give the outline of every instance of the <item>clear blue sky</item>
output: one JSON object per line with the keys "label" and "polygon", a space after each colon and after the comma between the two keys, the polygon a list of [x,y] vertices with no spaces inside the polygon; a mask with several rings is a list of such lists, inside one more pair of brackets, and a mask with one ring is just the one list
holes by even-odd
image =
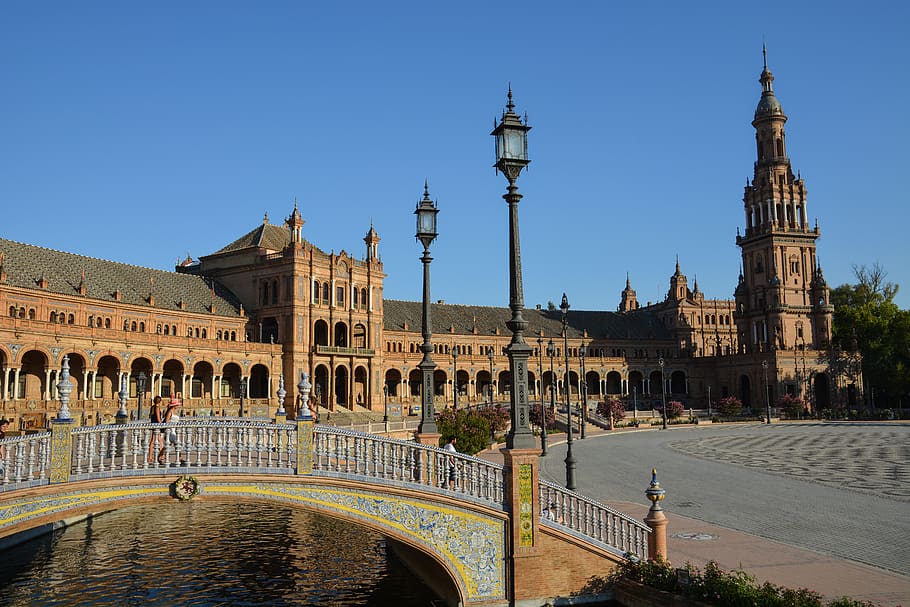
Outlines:
{"label": "clear blue sky", "polygon": [[325,2],[5,2],[0,5],[0,109],[0,235],[15,240],[149,267],[172,269],[178,258],[211,253],[259,224],[264,213],[280,224],[298,197],[306,238],[323,249],[364,254],[363,236],[374,223],[387,275],[385,298],[420,300],[421,272],[413,211],[428,178],[431,196],[439,201],[439,237],[432,247],[432,298],[454,303],[505,306],[508,301],[506,180],[494,172],[491,130],[512,84],[517,110],[530,118],[530,169],[519,181],[525,304],[529,308],[567,294],[574,309],[615,309],[628,272],[641,302],[663,299],[678,254],[682,270],[710,297],[732,298],[740,263],[735,231],[744,225],[742,190],[756,156],[751,118],[760,95],[761,47],[764,38],[778,98],[788,116],[788,153],[808,185],[810,217],[821,226],[818,254],[831,287],[853,280],[851,265],[880,263],[901,288],[897,303],[910,309],[908,72],[910,9],[900,2],[561,2]]}

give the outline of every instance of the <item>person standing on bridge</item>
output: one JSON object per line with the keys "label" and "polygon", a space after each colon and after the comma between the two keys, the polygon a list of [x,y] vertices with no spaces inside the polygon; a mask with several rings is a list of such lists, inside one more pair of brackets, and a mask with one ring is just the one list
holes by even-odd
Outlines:
{"label": "person standing on bridge", "polygon": [[[147,463],[154,463],[154,459],[156,450],[159,445],[163,447],[163,434],[165,430],[158,431],[153,428],[149,442],[149,451],[147,459]],[[155,396],[150,409],[149,422],[154,423],[161,423],[163,420],[163,413],[161,410],[161,396]]]}
{"label": "person standing on bridge", "polygon": [[[0,444],[0,480],[2,480],[5,468],[6,452],[6,447],[4,444]],[[10,421],[4,418],[5,419],[0,419],[0,440],[6,437],[6,433],[9,427]]]}
{"label": "person standing on bridge", "polygon": [[[456,483],[456,461],[454,457],[450,455],[449,459],[448,472],[448,482],[450,490],[454,490]],[[451,435],[444,446],[444,450],[452,454],[456,454],[458,453],[455,445],[457,441],[457,436]]]}

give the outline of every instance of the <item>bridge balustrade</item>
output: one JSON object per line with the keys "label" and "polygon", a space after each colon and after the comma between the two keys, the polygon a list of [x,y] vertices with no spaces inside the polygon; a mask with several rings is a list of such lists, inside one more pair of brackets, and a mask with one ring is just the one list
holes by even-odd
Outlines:
{"label": "bridge balustrade", "polygon": [[646,556],[648,552],[648,535],[652,532],[648,526],[616,510],[542,479],[539,483],[539,501],[541,509],[541,520],[544,524],[569,530],[590,540],[595,540],[620,555],[629,554]]}
{"label": "bridge balustrade", "polygon": [[450,465],[455,467],[455,485],[451,490],[458,494],[502,507],[504,503],[503,465],[462,454],[453,454],[440,448],[404,440],[364,434],[340,428],[316,426],[313,469],[332,476],[345,475],[416,484],[449,490],[448,476]]}
{"label": "bridge balustrade", "polygon": [[17,488],[24,484],[43,484],[49,481],[50,469],[50,454],[51,436],[50,431],[18,437],[12,437],[0,440],[0,444],[4,447],[4,454],[0,463],[0,490],[7,487]]}

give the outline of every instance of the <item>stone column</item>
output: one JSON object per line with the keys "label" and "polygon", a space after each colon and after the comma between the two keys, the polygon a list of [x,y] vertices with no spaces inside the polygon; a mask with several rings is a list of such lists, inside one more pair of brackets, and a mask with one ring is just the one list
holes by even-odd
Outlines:
{"label": "stone column", "polygon": [[667,534],[666,529],[668,522],[660,503],[665,497],[665,490],[661,488],[656,476],[656,469],[652,469],[652,480],[645,494],[652,504],[647,515],[643,520],[653,531],[648,537],[648,559],[652,561],[657,560],[668,560],[667,553]]}
{"label": "stone column", "polygon": [[[542,567],[546,558],[541,549],[541,538],[539,534],[539,518],[541,509],[539,502],[539,449],[502,449],[505,469],[505,497],[510,517],[507,533],[510,538],[511,557],[510,586],[508,592],[514,604],[518,604],[523,600],[537,598],[549,594],[548,589],[540,587]],[[528,580],[539,580],[529,585]]]}

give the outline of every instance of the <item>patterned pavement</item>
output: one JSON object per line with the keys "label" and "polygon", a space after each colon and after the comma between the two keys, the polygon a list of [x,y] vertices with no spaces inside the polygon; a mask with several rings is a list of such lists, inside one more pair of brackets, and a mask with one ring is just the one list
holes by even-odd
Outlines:
{"label": "patterned pavement", "polygon": [[841,429],[831,430],[831,425],[813,424],[824,427],[824,433],[793,432],[764,435],[707,436],[692,440],[670,441],[668,447],[698,458],[758,469],[764,472],[799,478],[844,490],[862,492],[910,503],[910,443],[906,429],[875,426],[856,426],[845,432]]}

